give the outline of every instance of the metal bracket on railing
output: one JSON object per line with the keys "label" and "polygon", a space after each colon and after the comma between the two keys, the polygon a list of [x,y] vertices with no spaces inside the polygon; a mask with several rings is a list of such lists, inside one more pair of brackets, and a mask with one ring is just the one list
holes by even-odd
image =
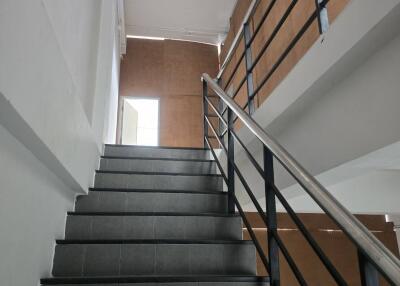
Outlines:
{"label": "metal bracket on railing", "polygon": [[316,3],[317,13],[319,33],[322,34],[326,33],[329,27],[329,21],[327,8],[325,2],[327,1],[323,0],[315,0]]}

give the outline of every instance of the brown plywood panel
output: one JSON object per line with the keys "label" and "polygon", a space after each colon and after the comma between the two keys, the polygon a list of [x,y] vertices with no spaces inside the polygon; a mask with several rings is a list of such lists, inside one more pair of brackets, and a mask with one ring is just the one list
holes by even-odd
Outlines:
{"label": "brown plywood panel", "polygon": [[198,147],[202,147],[203,143],[203,124],[202,117],[203,113],[202,106],[202,100],[201,96],[189,96],[181,95],[183,96],[174,95],[170,96],[168,95],[161,98],[160,105],[160,145],[165,146],[169,146],[180,147],[185,146]]}
{"label": "brown plywood panel", "polygon": [[251,0],[238,0],[232,15],[231,19],[231,23],[233,27],[234,32],[235,36],[236,34],[240,28],[241,25],[243,21],[243,19],[248,9],[250,4],[251,4]]}
{"label": "brown plywood panel", "polygon": [[[256,86],[261,83],[288,46],[297,33],[316,9],[315,0],[298,1],[283,25],[253,71],[255,84]],[[256,107],[262,104],[305,54],[310,48],[319,38],[319,33],[316,19],[313,23],[287,56],[283,62],[278,66],[265,85],[261,89],[255,100]],[[270,37],[273,31],[292,2],[291,0],[276,1],[268,16],[262,24],[260,29],[252,45],[252,54],[253,60],[258,56],[264,44]],[[234,36],[239,27],[251,1],[245,0],[239,1],[230,20],[231,24],[226,43],[222,50],[221,58],[224,58]],[[336,0],[331,1],[327,4],[329,21],[332,23],[335,19],[346,6],[350,0]],[[272,1],[270,0],[261,0],[250,22],[252,27],[253,31],[261,21],[265,12],[269,7]],[[221,81],[225,84],[230,75],[235,64],[239,58],[244,46],[242,43],[234,54],[231,64],[227,66],[226,70]],[[233,86],[240,81],[241,76],[235,75],[233,81]],[[236,72],[244,74],[243,69]]]}
{"label": "brown plywood panel", "polygon": [[215,46],[188,42],[166,40],[164,46],[164,89],[167,94],[182,95],[200,95],[202,91],[202,86],[200,80],[202,73],[208,73],[211,77],[215,77],[218,69],[217,54],[217,50]]}
{"label": "brown plywood panel", "polygon": [[167,40],[163,41],[157,41],[137,39],[128,39],[127,54],[121,62],[120,96],[144,97],[148,96],[160,98],[160,145],[166,146],[189,147],[203,147],[203,111],[201,73],[209,73],[211,77],[215,77],[218,70],[218,55],[216,46],[197,43]]}
{"label": "brown plywood panel", "polygon": [[131,96],[135,95],[146,96],[157,96],[161,95],[163,91],[163,87],[159,82],[163,82],[164,70],[164,45],[163,41],[139,40],[128,39],[127,54],[121,61],[120,78],[120,95],[125,96]]}
{"label": "brown plywood panel", "polygon": [[[328,217],[323,214],[300,214],[301,219],[306,226],[312,226],[310,230],[311,234],[341,274],[350,285],[360,285],[357,255],[356,249],[349,239],[341,231],[337,231],[337,227],[333,227]],[[302,235],[292,223],[286,213],[278,213],[279,228],[278,232],[285,245],[301,271],[309,285],[336,285],[331,277]],[[391,223],[385,223],[384,216],[374,215],[357,215],[383,244],[387,246],[392,252],[398,255],[398,248],[395,234]],[[264,227],[257,213],[248,213],[246,214],[252,226],[258,228],[255,232],[264,251],[266,252],[267,246],[267,238],[265,229],[259,229]],[[280,265],[281,269],[282,285],[298,285],[291,271],[282,254],[280,252]],[[263,266],[261,261],[258,256],[257,265],[258,275],[266,275],[266,271]],[[247,230],[244,230],[244,239],[250,239]],[[389,285],[382,280],[380,285]]]}

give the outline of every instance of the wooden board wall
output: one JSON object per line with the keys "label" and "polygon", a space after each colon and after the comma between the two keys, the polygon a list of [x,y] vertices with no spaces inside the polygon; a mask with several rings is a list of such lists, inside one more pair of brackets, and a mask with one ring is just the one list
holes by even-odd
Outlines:
{"label": "wooden board wall", "polygon": [[[330,218],[323,214],[299,214],[300,218],[303,222],[331,261],[345,279],[352,286],[360,286],[358,263],[356,249],[349,239],[340,231],[336,225]],[[301,271],[309,285],[317,285],[332,286],[336,284],[325,269],[294,223],[286,213],[278,213],[278,233]],[[379,240],[383,243],[394,253],[398,256],[399,252],[396,235],[393,229],[393,223],[385,223],[385,217],[381,215],[357,215],[358,219],[370,230],[376,235]],[[246,215],[252,227],[257,228],[256,234],[265,252],[267,247],[267,239],[265,225],[261,220],[257,213],[247,213]],[[282,282],[281,286],[289,286],[298,285],[290,269],[283,256],[280,254],[280,262]],[[258,275],[266,275],[265,269],[259,257],[257,257],[257,267]],[[244,230],[244,239],[250,239],[247,230]],[[388,285],[385,282],[380,285]]]}
{"label": "wooden board wall", "polygon": [[215,77],[218,70],[218,52],[216,46],[190,42],[167,40],[161,41],[137,39],[128,39],[127,46],[127,53],[121,61],[120,82],[120,96],[147,97],[160,98],[160,146],[189,147],[203,147],[202,93],[201,74],[205,72]]}
{"label": "wooden board wall", "polygon": [[[254,69],[254,84],[256,88],[262,81],[265,75],[269,73],[273,66],[310,16],[315,10],[315,0],[303,0],[297,2],[279,31]],[[260,91],[255,99],[255,106],[256,108],[265,101],[272,92],[287,75],[317,40],[319,37],[318,25],[316,19],[303,36],[268,80]],[[270,37],[273,31],[284,14],[292,1],[290,0],[280,0],[275,3],[257,35],[252,45],[252,56],[253,60],[257,57],[264,44]],[[239,0],[230,19],[230,28],[224,44],[221,50],[220,61],[223,62],[234,38],[239,29],[248,8],[251,2],[250,0]],[[230,77],[235,66],[239,64],[239,68],[228,87],[234,90],[238,88],[239,84],[245,76],[245,60],[243,59],[239,62],[244,46],[243,39],[239,44],[235,53],[227,67],[222,77],[222,84],[225,85]],[[336,18],[345,7],[350,0],[331,0],[327,6],[329,22],[333,23]],[[271,3],[271,0],[261,0],[250,22],[250,26],[254,31],[260,22],[263,15]],[[243,106],[247,101],[246,82],[240,90],[235,100],[239,105]]]}

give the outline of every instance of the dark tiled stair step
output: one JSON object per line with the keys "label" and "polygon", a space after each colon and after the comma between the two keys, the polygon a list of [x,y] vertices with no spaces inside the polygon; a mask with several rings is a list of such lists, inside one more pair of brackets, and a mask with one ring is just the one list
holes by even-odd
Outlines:
{"label": "dark tiled stair step", "polygon": [[134,285],[140,283],[140,284],[145,283],[144,285],[161,285],[170,286],[174,285],[185,286],[225,286],[229,285],[236,286],[267,286],[269,281],[268,277],[257,276],[215,275],[206,275],[192,276],[187,275],[183,276],[115,276],[93,277],[68,277],[46,278],[41,280],[42,285],[94,285],[98,284],[105,285],[110,285],[114,286],[128,283]]}
{"label": "dark tiled stair step", "polygon": [[216,166],[215,162],[210,160],[188,159],[173,159],[157,158],[123,157],[102,157],[100,161],[100,170],[105,171],[120,171],[143,172],[168,172],[186,174],[216,174]]}
{"label": "dark tiled stair step", "polygon": [[96,171],[94,187],[98,188],[126,188],[149,189],[169,189],[182,190],[189,189],[195,191],[200,191],[204,190],[213,191],[222,191],[222,177],[217,174],[190,174],[176,173],[154,172],[135,172],[103,171]]}
{"label": "dark tiled stair step", "polygon": [[108,213],[106,212],[78,212],[80,213],[70,212],[68,214],[65,235],[66,239],[207,239],[238,240],[242,239],[242,228],[240,216],[224,214],[173,213],[149,213],[121,212]]}
{"label": "dark tiled stair step", "polygon": [[217,275],[256,275],[256,255],[254,246],[251,241],[235,240],[215,240],[211,242],[206,240],[87,240],[59,240],[56,247],[53,270],[53,276],[101,276],[134,275]]}
{"label": "dark tiled stair step", "polygon": [[137,146],[122,145],[106,145],[105,147],[104,156],[125,157],[141,157],[160,158],[183,159],[202,159],[207,160],[211,159],[211,155],[209,150],[202,148],[186,148],[164,147]]}
{"label": "dark tiled stair step", "polygon": [[75,206],[75,211],[80,212],[183,212],[206,213],[227,213],[227,204],[226,193],[220,192],[173,191],[169,190],[159,191],[161,190],[141,190],[105,189],[94,189],[97,191],[90,191],[88,195],[78,196]]}
{"label": "dark tiled stair step", "polygon": [[194,190],[186,189],[182,190],[170,189],[149,189],[129,188],[89,188],[89,191],[96,192],[121,192],[134,193],[132,192],[140,193],[144,193],[142,192],[149,193],[177,193],[198,194],[203,194],[222,195],[227,195],[227,192],[221,191],[216,191],[198,190]]}

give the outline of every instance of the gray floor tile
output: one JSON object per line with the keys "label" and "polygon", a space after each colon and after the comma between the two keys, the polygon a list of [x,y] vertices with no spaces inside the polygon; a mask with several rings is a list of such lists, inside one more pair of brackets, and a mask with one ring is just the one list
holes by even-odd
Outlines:
{"label": "gray floor tile", "polygon": [[154,228],[155,232],[155,238],[158,239],[183,239],[185,236],[185,217],[181,217],[177,216],[178,217],[170,216],[162,216],[160,217],[156,217],[155,220],[155,224]]}
{"label": "gray floor tile", "polygon": [[98,239],[121,239],[124,237],[123,220],[123,216],[94,216],[92,219],[92,237]]}
{"label": "gray floor tile", "polygon": [[185,238],[188,239],[214,239],[215,237],[215,222],[214,224],[215,217],[197,217],[194,216],[190,217],[186,217],[184,222],[185,228]]}
{"label": "gray floor tile", "polygon": [[123,218],[124,239],[155,239],[154,230],[154,226],[155,216],[127,216]]}
{"label": "gray floor tile", "polygon": [[97,192],[98,200],[98,210],[101,211],[109,211],[122,212],[126,210],[127,197],[126,193],[122,192]]}
{"label": "gray floor tile", "polygon": [[223,273],[223,249],[224,245],[216,245],[200,244],[198,245],[193,245],[190,249],[190,270],[192,274],[206,274],[210,275],[215,274],[219,274]]}
{"label": "gray floor tile", "polygon": [[250,244],[242,245],[230,244],[226,244],[228,245],[224,245],[223,255],[223,259],[224,271],[226,274],[247,275],[256,275],[256,256],[255,249],[254,245]]}
{"label": "gray floor tile", "polygon": [[53,264],[53,270],[52,272],[54,276],[82,276],[84,257],[85,251],[85,247],[81,245],[56,245],[55,254]]}
{"label": "gray floor tile", "polygon": [[87,245],[84,266],[84,275],[89,276],[110,276],[119,274],[120,254],[120,245],[108,244],[96,244],[92,245]]}
{"label": "gray floor tile", "polygon": [[189,251],[190,245],[161,244],[156,246],[156,273],[164,275],[181,275],[190,274],[189,259]]}
{"label": "gray floor tile", "polygon": [[156,248],[155,244],[129,244],[121,246],[121,275],[149,275],[154,274],[155,270],[155,264]]}
{"label": "gray floor tile", "polygon": [[92,217],[90,216],[68,216],[67,218],[65,236],[66,239],[90,239],[91,237],[92,223]]}

